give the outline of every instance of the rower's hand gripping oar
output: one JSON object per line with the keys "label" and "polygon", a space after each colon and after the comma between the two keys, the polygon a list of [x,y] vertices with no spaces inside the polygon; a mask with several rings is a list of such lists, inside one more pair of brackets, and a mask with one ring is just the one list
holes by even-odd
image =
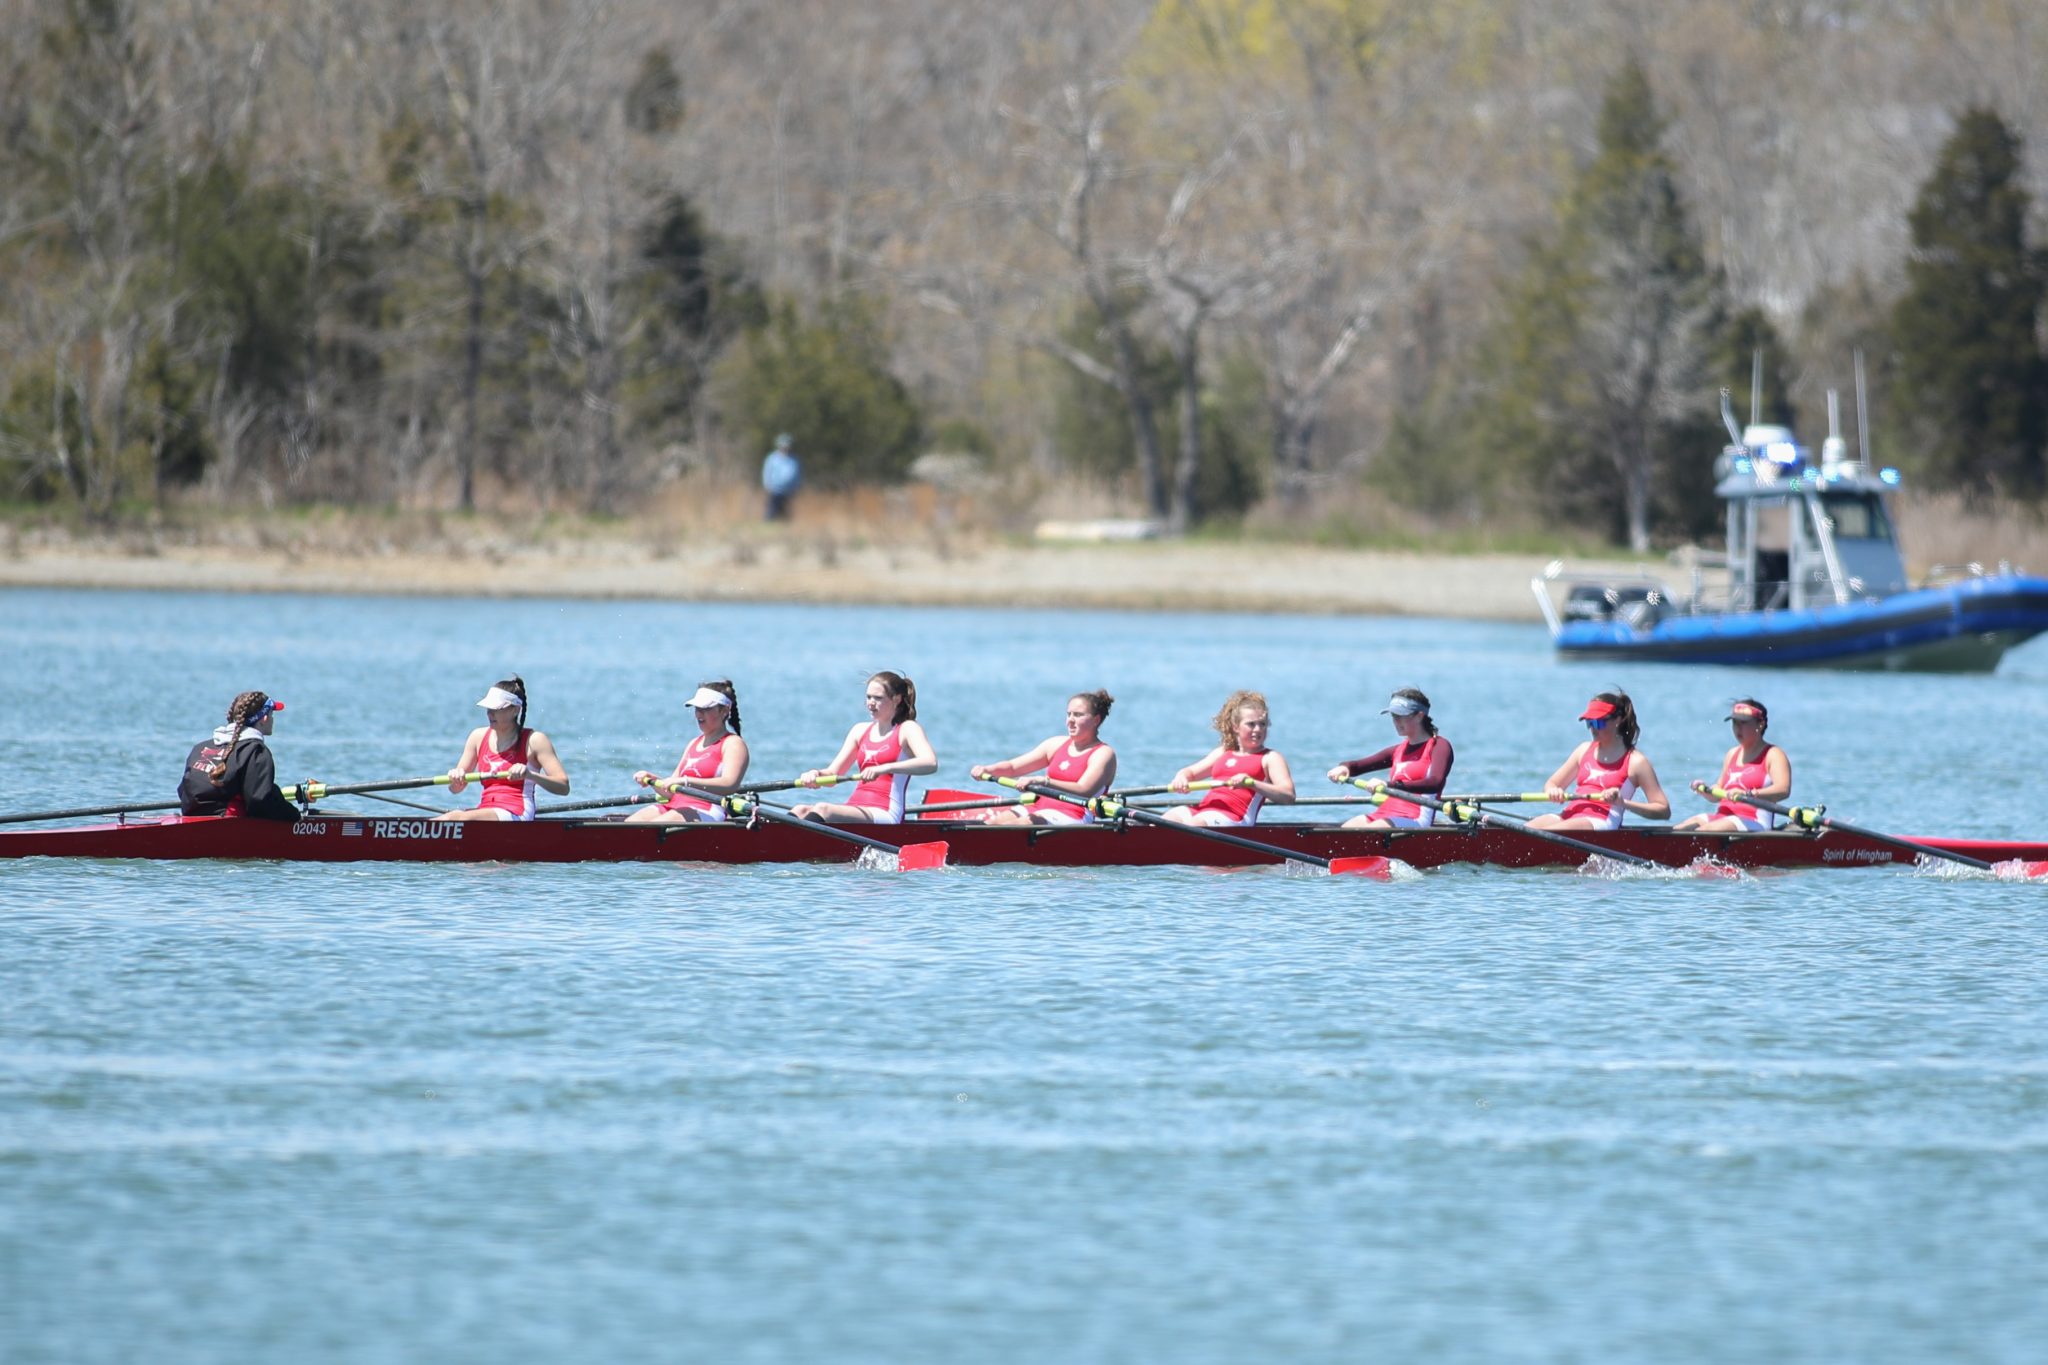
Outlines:
{"label": "rower's hand gripping oar", "polygon": [[[1789,807],[1750,793],[1731,794],[1722,788],[1709,786],[1704,794],[1716,801],[1730,800],[1773,812],[1787,818],[1797,828],[1808,830],[1827,828],[1930,858],[1946,860],[1980,871],[1996,871],[1996,866],[1990,862],[1934,846],[1878,832],[1825,816],[1825,806]],[[2048,862],[2029,862],[2022,865],[2025,875],[2031,878],[2048,874]]]}
{"label": "rower's hand gripping oar", "polygon": [[950,850],[948,843],[937,841],[897,845],[821,822],[804,819],[778,807],[759,801],[758,796],[722,795],[681,783],[672,783],[672,791],[720,806],[735,815],[798,827],[823,836],[874,849],[897,858],[897,870],[914,870],[944,867]]}
{"label": "rower's hand gripping oar", "polygon": [[[1385,880],[1390,874],[1390,860],[1380,856],[1343,857],[1332,859],[1243,837],[1207,826],[1183,824],[1112,798],[1098,796],[1086,799],[1087,806],[1101,818],[1113,820],[1132,820],[1208,840],[1322,868],[1332,875],[1363,875]],[[999,784],[1053,799],[1072,802],[1076,795],[1030,781],[1004,777],[993,779]]]}
{"label": "rower's hand gripping oar", "polygon": [[[1663,869],[1666,865],[1631,854],[1609,849],[1550,830],[1534,827],[1524,820],[1462,801],[1441,801],[1424,794],[1391,786],[1377,787],[1385,796],[1409,802],[1441,812],[1456,823],[1492,824],[1509,829],[1533,839],[1575,849],[1591,855],[1633,866]],[[1376,789],[1373,779],[1353,778],[1350,783],[1363,789]]]}

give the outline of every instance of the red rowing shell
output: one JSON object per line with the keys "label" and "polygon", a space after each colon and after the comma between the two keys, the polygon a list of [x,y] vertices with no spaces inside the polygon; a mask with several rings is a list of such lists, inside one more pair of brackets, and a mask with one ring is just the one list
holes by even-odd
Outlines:
{"label": "red rowing shell", "polygon": [[[263,859],[318,862],[699,862],[728,864],[851,861],[862,850],[800,827],[777,824],[628,825],[612,820],[541,819],[529,822],[439,822],[423,819],[318,814],[292,823],[217,817],[179,818],[59,829],[0,831],[0,858]],[[946,840],[953,865],[1025,864],[1055,867],[1195,865],[1227,867],[1273,864],[1280,858],[1152,826],[1006,827],[918,820],[901,826],[859,825],[855,831],[894,844]],[[1372,831],[1269,823],[1236,832],[1279,847],[1327,858],[1385,856],[1422,868],[1462,863],[1515,867],[1578,866],[1586,855],[1502,828]],[[1914,855],[1841,831],[1706,835],[1649,829],[1573,833],[1575,839],[1677,868],[1704,857],[1737,867],[1860,867],[1912,862]],[[1913,837],[1915,842],[1991,862],[2048,860],[2048,843]]]}

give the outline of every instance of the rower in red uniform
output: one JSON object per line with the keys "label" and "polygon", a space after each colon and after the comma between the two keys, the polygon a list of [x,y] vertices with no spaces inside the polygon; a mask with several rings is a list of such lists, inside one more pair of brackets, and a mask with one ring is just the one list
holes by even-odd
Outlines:
{"label": "rower in red uniform", "polygon": [[[1388,770],[1388,777],[1372,784],[1377,791],[1390,786],[1434,797],[1442,795],[1454,759],[1451,743],[1440,735],[1430,715],[1430,700],[1417,688],[1396,689],[1381,714],[1390,716],[1399,741],[1375,753],[1334,766],[1327,774],[1332,782],[1346,782],[1363,773]],[[1435,809],[1390,796],[1372,811],[1345,821],[1343,828],[1426,828],[1431,824]]]}
{"label": "rower in red uniform", "polygon": [[[740,735],[741,724],[734,685],[729,679],[703,681],[689,700],[699,734],[690,741],[667,783],[679,783],[720,795],[732,794],[743,780],[751,758],[748,747]],[[638,810],[628,817],[627,823],[721,822],[728,818],[724,807],[681,792],[673,792],[663,804]],[[642,786],[660,786],[664,781],[650,770],[636,771],[634,781]]]}
{"label": "rower in red uniform", "polygon": [[[1697,814],[1677,824],[1676,829],[1700,832],[1733,832],[1766,830],[1775,827],[1776,815],[1739,799],[1748,794],[1778,803],[1786,802],[1791,790],[1790,763],[1780,748],[1764,740],[1769,721],[1766,707],[1752,697],[1735,701],[1728,717],[1737,743],[1725,755],[1719,779],[1711,785],[1727,793],[1711,814]],[[1694,792],[1708,796],[1710,784],[1696,781],[1690,785]]]}
{"label": "rower in red uniform", "polygon": [[1212,722],[1222,741],[1199,761],[1178,771],[1168,786],[1175,792],[1188,792],[1195,781],[1214,779],[1219,783],[1192,806],[1176,806],[1164,812],[1164,818],[1178,823],[1214,826],[1246,826],[1255,824],[1266,801],[1291,804],[1297,797],[1285,757],[1265,746],[1270,726],[1267,700],[1257,691],[1241,690],[1232,694]]}
{"label": "rower in red uniform", "polygon": [[902,821],[908,777],[936,772],[939,761],[921,725],[916,720],[916,688],[909,678],[885,670],[868,679],[865,699],[870,719],[852,727],[832,761],[822,769],[808,770],[797,779],[800,786],[818,786],[824,778],[857,775],[859,782],[845,803],[817,802],[794,805],[793,813],[806,819],[894,824]]}
{"label": "rower in red uniform", "polygon": [[1114,749],[1099,739],[1098,729],[1109,713],[1114,700],[1105,689],[1072,695],[1066,707],[1066,734],[1053,736],[1033,749],[1008,761],[971,767],[971,775],[978,780],[1000,777],[1016,777],[1044,770],[1046,775],[1035,784],[1073,794],[1075,802],[1040,795],[1036,803],[994,809],[979,818],[990,825],[1021,824],[1067,825],[1093,822],[1093,813],[1085,803],[1108,789],[1115,780],[1117,761]]}
{"label": "rower in red uniform", "polygon": [[449,771],[448,791],[457,795],[466,788],[468,772],[482,772],[480,806],[441,813],[437,820],[531,820],[535,812],[534,788],[538,786],[557,796],[569,794],[570,784],[548,735],[526,727],[527,697],[523,680],[514,676],[495,683],[476,704],[487,711],[488,724],[469,733],[459,763]]}
{"label": "rower in red uniform", "polygon": [[1651,820],[1668,820],[1671,807],[1649,760],[1636,747],[1640,729],[1630,698],[1619,690],[1599,693],[1580,715],[1593,736],[1578,746],[1545,784],[1547,799],[1564,804],[1562,811],[1540,815],[1527,822],[1533,827],[1553,829],[1618,830],[1629,811]]}
{"label": "rower in red uniform", "polygon": [[178,792],[181,813],[188,816],[238,816],[287,821],[297,819],[300,812],[278,791],[274,763],[264,740],[273,733],[273,716],[285,706],[261,691],[247,691],[236,696],[227,711],[227,724],[215,730],[209,740],[194,746],[187,757]]}

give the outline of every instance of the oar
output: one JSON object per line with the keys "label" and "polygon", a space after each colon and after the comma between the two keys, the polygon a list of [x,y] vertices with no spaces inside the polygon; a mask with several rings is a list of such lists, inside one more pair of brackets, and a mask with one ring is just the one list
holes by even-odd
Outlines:
{"label": "oar", "polygon": [[179,809],[181,803],[174,800],[169,802],[137,803],[41,812],[11,814],[0,817],[0,824],[89,817],[94,816],[136,814]]}
{"label": "oar", "polygon": [[[444,773],[433,777],[338,785],[311,781],[278,788],[285,800],[302,800],[309,804],[333,796],[363,794],[449,785],[452,779],[450,774]],[[464,781],[473,782],[489,779],[498,775],[484,772],[463,773]]]}
{"label": "oar", "polygon": [[986,797],[978,799],[951,800],[939,802],[928,802],[906,808],[904,814],[917,815],[974,810],[985,810],[1031,804],[1038,798],[1033,794],[1027,793],[1016,797]]}
{"label": "oar", "polygon": [[737,796],[723,796],[677,782],[673,790],[700,800],[722,805],[733,814],[767,819],[775,823],[790,825],[832,838],[874,849],[896,857],[898,870],[913,870],[945,867],[950,845],[942,841],[896,845],[820,822],[803,819],[779,807]]}
{"label": "oar", "polygon": [[[1365,875],[1385,880],[1390,874],[1390,860],[1382,856],[1343,857],[1332,859],[1231,834],[1211,827],[1184,824],[1107,797],[1089,798],[1088,806],[1105,819],[1132,819],[1192,836],[1322,868],[1332,875]],[[1069,793],[1012,778],[996,778],[997,783],[1051,798],[1070,801],[1074,799]]]}
{"label": "oar", "polygon": [[[1460,801],[1440,801],[1427,795],[1399,788],[1387,787],[1384,795],[1440,811],[1457,823],[1495,824],[1540,841],[1552,843],[1625,864],[1647,868],[1663,868],[1667,865],[1634,855],[1612,850],[1550,830],[1533,827],[1525,820]],[[1352,779],[1353,785],[1364,787],[1368,779]]]}
{"label": "oar", "polygon": [[[1160,785],[1118,789],[1102,793],[1106,798],[1119,801],[1131,797],[1176,793],[1176,789],[1170,786]],[[1204,780],[1189,783],[1188,791],[1205,791],[1213,789],[1222,784],[1214,780]]]}
{"label": "oar", "polygon": [[1467,804],[1493,804],[1546,803],[1552,800],[1546,792],[1447,794],[1441,799],[1447,802],[1455,802]]}
{"label": "oar", "polygon": [[549,815],[579,811],[649,804],[663,799],[655,792],[641,792],[630,796],[597,799],[537,807],[536,815]]}
{"label": "oar", "polygon": [[[1937,847],[1878,832],[1825,816],[1825,807],[1788,807],[1748,793],[1732,797],[1722,788],[1709,786],[1708,793],[1715,801],[1732,800],[1785,816],[1797,827],[1811,830],[1817,827],[1829,828],[1922,856],[1946,860],[1981,871],[1996,871],[1995,865],[1986,861]],[[2035,878],[2048,872],[2048,862],[2031,862],[2023,865],[2026,876]]]}
{"label": "oar", "polygon": [[[0,815],[0,824],[83,818],[98,816],[148,813],[179,809],[181,804],[177,799],[165,802],[129,803],[96,807]],[[446,773],[436,777],[399,780],[388,782],[335,786],[314,782],[303,783],[308,791],[307,801],[316,801],[330,795],[355,794],[445,785],[451,780]],[[294,785],[281,788],[279,793],[287,800],[296,800],[299,787]],[[479,780],[484,774],[466,774],[469,780]]]}

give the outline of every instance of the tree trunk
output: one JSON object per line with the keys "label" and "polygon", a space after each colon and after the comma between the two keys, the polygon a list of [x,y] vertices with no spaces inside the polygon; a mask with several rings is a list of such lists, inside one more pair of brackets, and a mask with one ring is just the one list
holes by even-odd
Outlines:
{"label": "tree trunk", "polygon": [[485,276],[481,259],[485,204],[480,193],[465,200],[465,212],[471,223],[471,233],[461,259],[467,297],[463,391],[464,421],[458,454],[459,508],[465,514],[474,510],[474,475],[479,434],[479,396],[484,346]]}
{"label": "tree trunk", "polygon": [[1199,318],[1180,335],[1176,349],[1180,372],[1180,425],[1178,458],[1175,471],[1169,528],[1174,535],[1184,535],[1198,519],[1201,511],[1196,500],[1196,486],[1201,454],[1199,359]]}

